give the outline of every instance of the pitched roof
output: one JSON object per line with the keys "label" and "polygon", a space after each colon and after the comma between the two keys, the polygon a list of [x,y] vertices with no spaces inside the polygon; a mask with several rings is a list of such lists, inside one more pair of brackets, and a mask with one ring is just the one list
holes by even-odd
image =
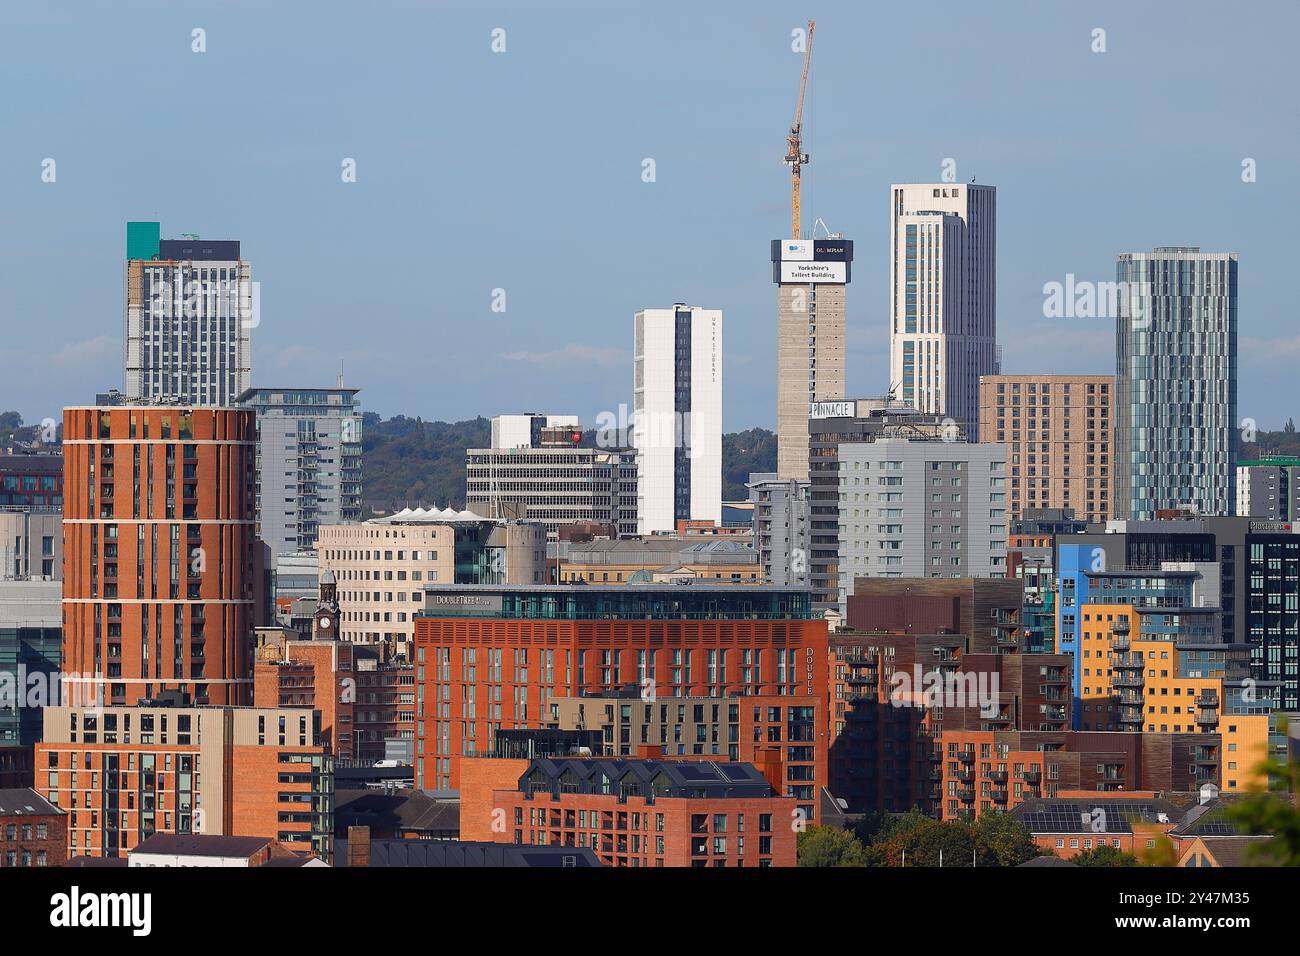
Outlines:
{"label": "pitched roof", "polygon": [[129,853],[134,854],[168,854],[210,857],[251,857],[272,842],[271,838],[197,834],[179,834],[155,833],[138,844]]}
{"label": "pitched roof", "polygon": [[[370,845],[370,867],[490,868],[505,867],[551,868],[598,867],[602,865],[591,848],[542,846],[435,840],[371,840]],[[344,867],[348,866],[348,844],[346,840],[335,840],[335,866]]]}
{"label": "pitched roof", "polygon": [[1011,815],[1028,828],[1031,833],[1088,833],[1123,834],[1133,832],[1133,824],[1175,823],[1181,815],[1177,807],[1167,800],[1147,797],[1115,798],[1108,794],[1098,794],[1097,799],[1067,799],[1051,798],[1028,800],[1011,809]]}
{"label": "pitched roof", "polygon": [[458,801],[435,799],[423,790],[405,789],[392,792],[374,789],[341,789],[336,791],[334,816],[336,835],[345,835],[349,826],[368,826],[376,833],[400,830],[459,832],[460,806]]}
{"label": "pitched roof", "polygon": [[12,789],[0,789],[0,817],[31,815],[62,815],[65,811],[52,804],[32,788],[14,788]]}
{"label": "pitched roof", "polygon": [[1225,836],[1202,836],[1197,839],[1221,867],[1239,867],[1251,865],[1255,862],[1250,849],[1274,838],[1271,835]]}

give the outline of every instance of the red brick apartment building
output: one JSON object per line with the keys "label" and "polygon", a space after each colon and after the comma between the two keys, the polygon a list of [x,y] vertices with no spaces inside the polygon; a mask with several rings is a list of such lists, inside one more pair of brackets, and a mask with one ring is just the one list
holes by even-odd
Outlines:
{"label": "red brick apartment building", "polygon": [[67,814],[30,788],[0,789],[0,868],[62,866],[68,859]]}
{"label": "red brick apartment building", "polygon": [[827,625],[812,617],[810,593],[799,589],[758,586],[741,588],[692,584],[620,586],[466,586],[426,590],[426,611],[415,620],[416,714],[416,787],[458,790],[463,756],[491,752],[494,731],[503,728],[540,728],[547,725],[553,699],[615,692],[633,684],[657,700],[685,697],[791,697],[827,699]]}
{"label": "red brick apartment building", "polygon": [[251,409],[132,405],[65,408],[64,414],[64,514],[63,671],[93,680],[101,690],[97,700],[120,705],[155,696],[162,689],[179,689],[196,704],[247,704],[250,698],[249,636],[254,623],[254,586],[256,581],[254,472],[256,451],[255,417]]}
{"label": "red brick apartment building", "polygon": [[1140,791],[1183,793],[1197,792],[1206,782],[1218,786],[1221,744],[1218,734],[1171,734],[1111,732],[1053,732],[952,730],[942,733],[941,811],[943,819],[974,818],[988,811],[1007,811],[1026,801],[1056,798],[1067,792],[1117,796]]}
{"label": "red brick apartment building", "polygon": [[996,731],[1029,728],[1063,731],[1070,725],[1070,661],[1069,655],[966,653],[967,638],[961,635],[835,634],[831,642],[828,778],[831,793],[847,802],[850,812],[882,811],[903,812],[915,806],[938,815],[943,796],[941,735],[952,729]]}
{"label": "red brick apartment building", "polygon": [[353,742],[355,759],[371,763],[386,758],[386,740],[395,739],[414,742],[415,736],[415,666],[408,662],[384,663],[373,657],[358,657],[355,670],[356,694],[353,710]]}
{"label": "red brick apartment building", "polygon": [[761,773],[751,764],[692,760],[577,758],[538,758],[530,761],[482,757],[465,759],[461,795],[461,839],[530,845],[590,848],[604,865],[623,867],[764,867],[796,865],[796,800],[778,795]]}
{"label": "red brick apartment building", "polygon": [[321,740],[319,714],[305,708],[263,708],[143,706],[92,708],[53,707],[45,709],[43,742],[36,747],[36,788],[53,804],[68,811],[68,845],[71,856],[121,857],[153,833],[202,834],[269,837],[284,845],[330,858],[333,825],[333,757]]}
{"label": "red brick apartment building", "polygon": [[264,645],[257,650],[253,684],[255,706],[281,708],[308,707],[319,712],[321,740],[336,758],[349,759],[354,756],[353,715],[357,688],[353,657],[353,644],[334,640],[285,640]]}

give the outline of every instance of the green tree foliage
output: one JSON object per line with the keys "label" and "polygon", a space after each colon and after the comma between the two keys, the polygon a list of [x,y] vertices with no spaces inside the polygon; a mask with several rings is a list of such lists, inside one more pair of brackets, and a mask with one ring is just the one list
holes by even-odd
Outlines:
{"label": "green tree foliage", "polygon": [[999,866],[1017,866],[1039,855],[1039,847],[1034,842],[1028,829],[1006,812],[986,812],[979,817],[974,827],[977,838],[990,850]]}
{"label": "green tree foliage", "polygon": [[801,867],[855,867],[867,865],[865,848],[851,832],[834,827],[813,825],[808,827],[797,835],[797,865]]}
{"label": "green tree foliage", "polygon": [[434,505],[462,509],[465,503],[465,449],[490,447],[490,420],[481,418],[453,423],[429,422],[403,415],[382,421],[376,413],[365,413],[363,427],[363,502],[369,508],[389,511],[409,507]]}
{"label": "green tree foliage", "polygon": [[749,496],[746,484],[751,473],[775,472],[777,457],[776,435],[771,431],[759,427],[750,430],[724,435],[722,441],[723,479],[722,499],[729,501],[747,500]]}
{"label": "green tree foliage", "polygon": [[1138,867],[1138,861],[1135,855],[1121,850],[1112,846],[1103,844],[1081,852],[1070,858],[1071,862],[1079,866],[1088,867]]}
{"label": "green tree foliage", "polygon": [[[384,420],[374,412],[364,414],[363,449],[363,502],[367,508],[390,511],[408,507],[435,505],[460,509],[465,507],[465,453],[468,448],[490,447],[490,421],[484,417],[454,423],[434,422],[400,416]],[[723,499],[742,500],[749,498],[745,484],[750,473],[775,471],[776,449],[774,433],[758,428],[723,436]],[[581,447],[597,447],[596,430],[586,430]],[[609,435],[604,447],[618,447],[618,435]]]}

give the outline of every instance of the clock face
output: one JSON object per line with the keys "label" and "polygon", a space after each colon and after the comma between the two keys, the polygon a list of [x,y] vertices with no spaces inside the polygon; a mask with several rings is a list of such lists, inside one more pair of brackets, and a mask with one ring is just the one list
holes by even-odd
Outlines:
{"label": "clock face", "polygon": [[330,628],[332,623],[330,617],[323,616],[318,619],[319,627],[326,630]]}

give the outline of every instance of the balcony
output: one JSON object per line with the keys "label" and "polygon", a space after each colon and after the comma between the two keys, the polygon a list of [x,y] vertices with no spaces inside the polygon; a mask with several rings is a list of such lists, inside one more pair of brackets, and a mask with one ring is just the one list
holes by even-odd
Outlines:
{"label": "balcony", "polygon": [[1036,768],[1028,768],[1023,771],[1023,779],[1027,785],[1037,786],[1041,783],[1042,773],[1040,769]]}
{"label": "balcony", "polygon": [[965,803],[973,803],[975,799],[975,792],[973,788],[966,787],[968,788],[958,788],[956,791],[956,795],[959,800]]}
{"label": "balcony", "polygon": [[1143,679],[1140,673],[1134,674],[1120,673],[1112,677],[1112,685],[1117,688],[1141,688],[1143,685]]}
{"label": "balcony", "polygon": [[1005,787],[996,787],[992,788],[991,793],[992,800],[996,803],[1002,803],[1004,804],[1008,802],[1008,789]]}
{"label": "balcony", "polygon": [[957,759],[964,764],[971,765],[975,764],[976,756],[974,750],[968,750],[964,751],[961,751],[956,754],[956,759]]}
{"label": "balcony", "polygon": [[975,774],[973,770],[960,769],[954,772],[953,776],[960,782],[968,784],[973,784],[975,779]]}
{"label": "balcony", "polygon": [[992,771],[987,774],[989,780],[994,783],[1006,785],[1008,779],[1008,775],[1007,771]]}

